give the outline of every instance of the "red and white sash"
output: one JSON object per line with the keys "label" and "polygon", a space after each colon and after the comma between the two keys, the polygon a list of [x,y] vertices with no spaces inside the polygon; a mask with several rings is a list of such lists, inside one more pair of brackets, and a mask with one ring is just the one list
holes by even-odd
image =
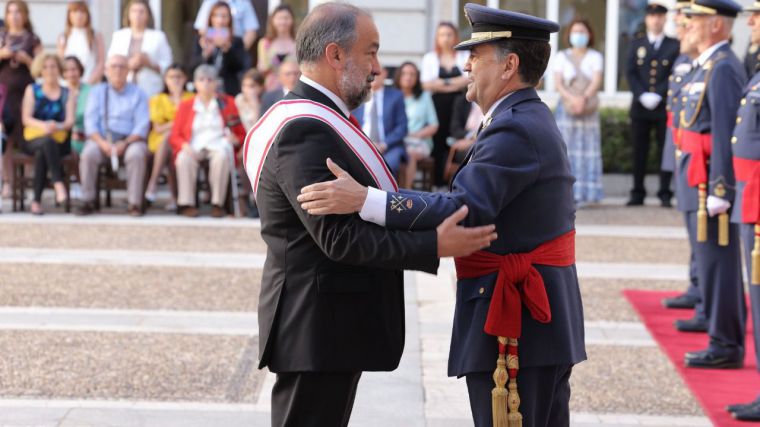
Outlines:
{"label": "red and white sash", "polygon": [[346,144],[361,162],[373,178],[378,188],[385,191],[394,192],[398,191],[397,183],[382,157],[373,144],[365,135],[345,118],[332,109],[319,103],[308,100],[299,99],[280,101],[272,107],[266,113],[247,134],[244,147],[244,165],[250,180],[255,198],[257,194],[258,184],[263,165],[275,139],[286,124],[293,120],[301,118],[310,118],[319,120],[330,126],[340,137],[341,141]]}

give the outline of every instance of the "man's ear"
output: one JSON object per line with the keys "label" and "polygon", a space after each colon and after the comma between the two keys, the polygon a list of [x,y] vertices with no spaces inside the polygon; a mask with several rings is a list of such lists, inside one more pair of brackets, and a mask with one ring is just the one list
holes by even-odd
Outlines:
{"label": "man's ear", "polygon": [[509,80],[518,73],[519,65],[520,61],[518,55],[513,53],[509,53],[504,63],[504,69],[501,77],[504,80]]}
{"label": "man's ear", "polygon": [[342,69],[345,58],[344,59],[345,54],[344,52],[337,43],[330,43],[326,46],[325,50],[327,63],[333,68],[337,70]]}

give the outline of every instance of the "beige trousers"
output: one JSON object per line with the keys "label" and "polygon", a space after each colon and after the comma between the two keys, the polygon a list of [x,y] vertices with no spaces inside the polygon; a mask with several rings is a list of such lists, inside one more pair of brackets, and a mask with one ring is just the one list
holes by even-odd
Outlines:
{"label": "beige trousers", "polygon": [[[122,161],[125,166],[127,178],[127,199],[129,204],[138,206],[142,204],[148,152],[147,143],[140,141],[129,144],[124,154]],[[94,141],[88,139],[83,148],[79,162],[81,185],[81,197],[84,202],[92,202],[96,196],[96,184],[99,165],[109,160]]]}
{"label": "beige trousers", "polygon": [[230,160],[228,152],[221,150],[208,151],[204,150],[193,155],[181,150],[177,155],[175,163],[177,177],[178,195],[177,205],[182,206],[195,206],[196,186],[200,160],[209,159],[209,173],[208,179],[211,190],[211,204],[224,207],[230,175]]}

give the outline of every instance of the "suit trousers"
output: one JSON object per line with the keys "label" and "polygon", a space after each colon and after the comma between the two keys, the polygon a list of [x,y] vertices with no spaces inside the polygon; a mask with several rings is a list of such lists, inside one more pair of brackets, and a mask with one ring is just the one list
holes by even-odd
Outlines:
{"label": "suit trousers", "polygon": [[196,186],[200,160],[209,159],[209,172],[208,180],[211,191],[211,201],[213,205],[223,206],[227,195],[227,189],[231,174],[229,152],[225,150],[216,150],[210,151],[205,149],[192,155],[183,150],[178,153],[175,162],[177,176],[178,196],[177,205],[182,206],[195,206]]}
{"label": "suit trousers", "polygon": [[[569,404],[571,392],[569,382],[573,365],[555,365],[551,366],[519,368],[517,380],[520,401],[519,411],[523,417],[523,427],[560,427],[569,426],[570,415]],[[480,372],[466,375],[466,379],[471,408],[475,427],[493,427],[493,421],[491,391],[494,387],[493,372]]]}
{"label": "suit trousers", "polygon": [[[701,291],[703,309],[708,322],[708,332],[711,348],[715,345],[737,349],[744,349],[746,314],[741,266],[740,237],[738,224],[729,224],[729,246],[718,246],[718,217],[708,217],[707,226],[707,242],[696,242],[694,250],[698,276],[699,287]],[[697,224],[697,212],[689,212],[689,223]]]}
{"label": "suit trousers", "polygon": [[[147,144],[143,141],[137,141],[128,145],[123,156],[123,162],[125,166],[127,179],[127,199],[129,204],[138,206],[142,204],[147,162],[148,151]],[[110,160],[93,140],[87,140],[82,151],[79,164],[80,172],[82,201],[91,202],[96,198],[96,188],[98,169],[101,164]],[[123,139],[121,135],[114,135],[114,139]]]}
{"label": "suit trousers", "polygon": [[361,372],[295,372],[293,373],[278,373],[272,392],[272,427],[347,427],[350,418]]}
{"label": "suit trousers", "polygon": [[[632,119],[633,167],[634,184],[631,194],[637,197],[644,197],[646,193],[644,181],[651,142],[651,135],[653,129],[656,135],[656,148],[658,155],[658,160],[657,164],[660,165],[661,161],[666,131],[666,120],[664,118],[660,120]],[[670,187],[672,172],[662,171],[661,169],[659,186],[658,197],[670,199],[672,195]]]}
{"label": "suit trousers", "polygon": [[[754,343],[756,349],[760,349],[760,284],[750,283],[749,289],[750,293],[753,333]],[[755,233],[754,232],[754,224],[741,224],[741,228],[742,242],[744,246],[745,265],[748,277],[751,282],[752,270],[751,254],[754,244]],[[760,372],[760,351],[755,350],[756,360],[756,367]]]}

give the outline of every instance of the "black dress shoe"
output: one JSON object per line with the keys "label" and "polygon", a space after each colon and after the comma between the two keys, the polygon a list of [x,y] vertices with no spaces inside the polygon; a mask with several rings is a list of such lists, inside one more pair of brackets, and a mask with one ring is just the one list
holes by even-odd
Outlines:
{"label": "black dress shoe", "polygon": [[685,359],[701,358],[705,357],[706,354],[709,353],[709,349],[705,349],[707,350],[696,351],[686,352],[685,355]]}
{"label": "black dress shoe", "polygon": [[693,368],[716,369],[739,369],[743,367],[743,363],[744,355],[742,351],[736,350],[724,350],[708,349],[707,351],[700,355],[695,354],[694,357],[685,357],[685,366]]}
{"label": "black dress shoe", "polygon": [[742,421],[747,421],[760,422],[760,405],[755,405],[754,407],[741,411],[733,412],[732,415],[735,419]]}
{"label": "black dress shoe", "polygon": [[666,298],[661,301],[664,307],[672,309],[693,309],[699,301],[698,298],[685,293],[678,296],[670,298]]}
{"label": "black dress shoe", "polygon": [[75,209],[75,215],[82,216],[90,215],[91,214],[95,211],[94,206],[92,203],[85,202]]}
{"label": "black dress shoe", "polygon": [[633,196],[627,201],[626,206],[643,206],[644,204],[644,197]]}
{"label": "black dress shoe", "polygon": [[696,333],[706,332],[708,327],[706,320],[693,318],[691,319],[679,319],[674,322],[675,327],[678,331],[685,332],[698,332]]}
{"label": "black dress shoe", "polygon": [[760,398],[757,398],[753,401],[748,403],[740,404],[728,405],[725,409],[729,412],[740,412],[744,411],[749,410],[755,407],[760,407]]}
{"label": "black dress shoe", "polygon": [[666,208],[672,208],[672,203],[670,198],[660,198],[661,207]]}

